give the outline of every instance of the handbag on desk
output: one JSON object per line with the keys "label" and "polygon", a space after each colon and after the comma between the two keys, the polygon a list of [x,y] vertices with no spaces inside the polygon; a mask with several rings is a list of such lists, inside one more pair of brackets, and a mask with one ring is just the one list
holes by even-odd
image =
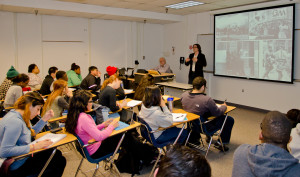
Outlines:
{"label": "handbag on desk", "polygon": [[5,158],[0,158],[0,166],[1,164],[0,169],[0,176],[5,177],[5,176],[9,176],[9,168],[11,164],[16,160],[12,158],[3,159]]}

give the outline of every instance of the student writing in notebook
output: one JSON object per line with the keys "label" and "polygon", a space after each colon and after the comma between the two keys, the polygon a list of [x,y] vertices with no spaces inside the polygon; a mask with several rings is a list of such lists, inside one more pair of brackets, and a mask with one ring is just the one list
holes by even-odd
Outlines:
{"label": "student writing in notebook", "polygon": [[[145,94],[143,100],[143,102],[139,115],[151,128],[154,132],[154,136],[157,142],[161,143],[165,142],[170,141],[170,144],[174,142],[179,133],[181,129],[176,127],[169,128],[165,130],[161,131],[157,131],[156,130],[161,127],[165,128],[171,126],[173,123],[173,118],[172,114],[169,110],[164,101],[161,94],[160,89],[156,86],[148,86],[145,90]],[[183,143],[187,136],[187,131],[185,130],[184,129],[178,141],[179,143]]]}
{"label": "student writing in notebook", "polygon": [[[51,93],[47,99],[47,100],[43,109],[42,115],[44,115],[48,110],[52,109],[54,113],[53,119],[54,118],[61,117],[64,110],[68,110],[69,106],[69,104],[64,97],[65,96],[69,97],[70,99],[73,95],[72,91],[68,89],[67,84],[68,83],[64,80],[55,80],[53,84],[54,91]],[[59,127],[59,123],[58,121],[56,122],[50,123],[50,125],[52,129],[57,128]]]}
{"label": "student writing in notebook", "polygon": [[[15,109],[12,110],[8,113],[5,116],[0,122],[0,158],[7,158],[22,155],[37,150],[42,149],[52,144],[51,140],[45,140],[38,142],[34,144],[30,144],[33,136],[40,132],[45,125],[48,120],[54,115],[52,110],[47,111],[43,117],[33,126],[31,126],[30,121],[39,114],[44,102],[43,98],[37,93],[33,92],[29,92],[23,96],[18,99],[14,106]],[[9,172],[12,176],[37,176],[40,172],[44,166],[46,162],[52,153],[52,149],[49,149],[24,158],[19,159],[15,161],[10,165]],[[61,151],[57,150],[45,171],[43,176],[62,176],[64,169],[66,165],[66,159],[62,155]]]}
{"label": "student writing in notebook", "polygon": [[119,135],[115,136],[109,138],[110,135],[115,128],[118,127],[118,119],[109,119],[101,124],[96,125],[94,120],[90,115],[85,113],[87,111],[91,111],[92,107],[92,94],[89,92],[84,90],[80,90],[76,92],[71,100],[68,113],[65,127],[68,132],[78,136],[82,140],[84,144],[87,144],[89,140],[95,139],[93,140],[99,141],[87,147],[87,149],[92,158],[99,158],[110,153],[114,151],[121,137]]}

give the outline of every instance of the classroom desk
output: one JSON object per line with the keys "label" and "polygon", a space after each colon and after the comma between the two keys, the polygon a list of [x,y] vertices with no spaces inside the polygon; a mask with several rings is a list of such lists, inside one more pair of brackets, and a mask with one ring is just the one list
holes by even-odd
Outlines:
{"label": "classroom desk", "polygon": [[[50,123],[63,120],[67,119],[67,115],[63,115],[63,116],[55,118],[48,120],[49,124]],[[86,111],[86,113],[90,113],[94,111],[95,110],[90,110],[92,111]]]}
{"label": "classroom desk", "polygon": [[[226,115],[230,112],[236,109],[236,107],[234,106],[228,106],[227,104],[227,108],[225,112],[223,113]],[[208,116],[208,120],[211,120],[217,117],[215,116],[210,116],[209,118]],[[216,105],[220,105],[222,104],[218,104]]]}
{"label": "classroom desk", "polygon": [[[74,135],[73,135],[65,131],[65,129],[57,133],[62,133],[67,135],[67,136],[47,149],[51,149],[53,149],[51,156],[49,158],[41,171],[38,176],[39,177],[41,177],[44,171],[45,170],[52,159],[57,150],[58,147],[66,144],[71,143],[78,140],[77,139]],[[36,153],[46,150],[46,149],[41,149],[37,150],[30,152],[29,153],[14,157],[14,159],[18,159],[24,157],[29,156]],[[36,135],[36,139],[37,139],[45,135],[50,132],[44,132]]]}
{"label": "classroom desk", "polygon": [[[111,111],[111,112],[108,113],[110,114],[116,113],[122,111],[122,109],[129,109],[133,107],[124,106],[126,107],[122,107],[124,108],[118,110],[114,112]],[[129,98],[128,98],[124,99],[128,102],[127,103],[130,101],[134,100]],[[120,100],[119,102],[120,104],[125,100]],[[139,104],[140,105],[143,103]],[[138,106],[137,104],[136,106]]]}
{"label": "classroom desk", "polygon": [[173,97],[173,102],[180,100],[180,98],[179,97],[175,97],[168,95],[163,95],[163,98],[165,101],[166,104],[167,102],[168,97]]}
{"label": "classroom desk", "polygon": [[191,89],[193,88],[191,84],[180,83],[176,82],[158,82],[160,83],[155,83],[155,85],[162,86],[164,89],[164,93],[162,94],[166,95],[170,95],[178,97],[181,97],[182,93],[189,90],[193,90]]}
{"label": "classroom desk", "polygon": [[[171,73],[162,73],[159,75],[152,75],[154,78],[154,83],[162,82],[167,81],[174,80],[175,74]],[[134,73],[135,78],[134,78],[136,83],[139,83],[141,79],[145,74],[146,76],[146,73]]]}

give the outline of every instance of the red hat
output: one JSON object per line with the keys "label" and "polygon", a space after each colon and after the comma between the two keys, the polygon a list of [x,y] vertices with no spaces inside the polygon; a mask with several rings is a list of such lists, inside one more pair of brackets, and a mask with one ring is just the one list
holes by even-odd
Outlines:
{"label": "red hat", "polygon": [[116,73],[117,69],[116,67],[108,66],[106,69],[107,72],[109,76],[110,76]]}

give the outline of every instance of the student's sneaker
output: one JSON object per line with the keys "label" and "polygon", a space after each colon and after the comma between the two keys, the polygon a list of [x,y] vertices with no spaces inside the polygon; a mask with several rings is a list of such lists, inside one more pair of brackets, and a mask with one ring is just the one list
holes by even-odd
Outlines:
{"label": "student's sneaker", "polygon": [[206,138],[205,139],[207,143],[209,143],[211,138],[210,136],[206,135]]}
{"label": "student's sneaker", "polygon": [[214,145],[215,148],[223,152],[225,152],[229,150],[229,148],[225,145],[223,143],[224,151],[223,150],[222,145],[218,142],[217,141]]}

